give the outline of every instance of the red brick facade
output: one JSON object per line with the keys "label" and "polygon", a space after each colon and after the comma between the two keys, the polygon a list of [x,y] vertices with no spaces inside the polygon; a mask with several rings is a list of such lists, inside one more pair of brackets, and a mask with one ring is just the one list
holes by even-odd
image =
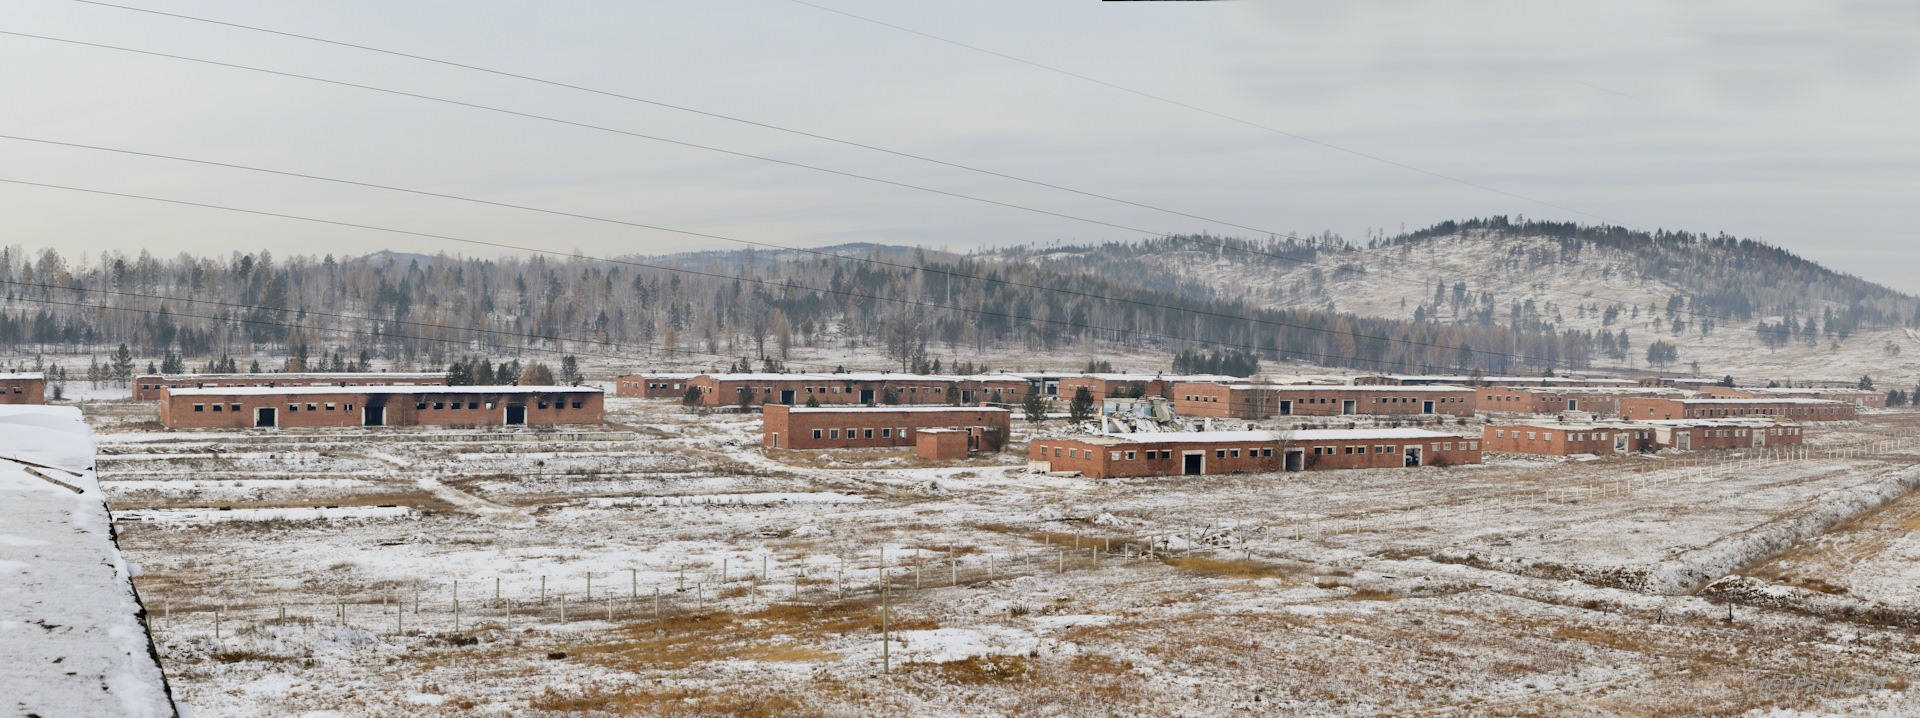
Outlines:
{"label": "red brick facade", "polygon": [[0,374],[0,405],[45,404],[45,382],[42,374],[34,373],[32,374]]}
{"label": "red brick facade", "polygon": [[1539,388],[1500,386],[1480,387],[1476,393],[1480,411],[1543,414],[1557,414],[1564,411],[1580,411],[1602,416],[1619,416],[1620,400],[1627,397],[1678,399],[1685,398],[1684,393],[1671,391],[1610,389],[1597,390],[1559,387]]}
{"label": "red brick facade", "polygon": [[435,373],[397,373],[369,372],[365,373],[280,373],[169,375],[141,375],[132,381],[132,399],[145,401],[161,399],[166,390],[189,388],[194,389],[264,387],[348,387],[371,386],[446,386],[445,374]]}
{"label": "red brick facade", "polygon": [[161,402],[160,420],[170,429],[282,427],[327,427],[451,425],[468,426],[604,424],[604,394],[596,388],[497,386],[492,387],[421,387],[184,389],[167,391]]}
{"label": "red brick facade", "polygon": [[763,407],[763,446],[804,450],[819,449],[897,447],[915,446],[919,430],[935,428],[960,430],[967,433],[970,447],[975,450],[998,451],[1004,448],[1010,432],[1011,414],[1007,409],[988,407],[837,406],[812,408],[769,404]]}
{"label": "red brick facade", "polygon": [[935,460],[962,460],[968,457],[972,436],[970,432],[955,429],[931,428],[916,430],[915,452],[918,457]]}
{"label": "red brick facade", "polygon": [[0,374],[0,403],[46,403],[46,376],[42,374]]}
{"label": "red brick facade", "polygon": [[1236,377],[1215,375],[1184,375],[1106,374],[1102,373],[1063,378],[1058,381],[1058,398],[1069,401],[1080,387],[1086,387],[1095,399],[1128,397],[1136,395],[1174,398],[1175,386],[1179,384],[1201,384],[1222,385],[1251,383],[1248,379]]}
{"label": "red brick facade", "polygon": [[1486,426],[1483,431],[1484,450],[1497,452],[1564,456],[1578,454],[1606,455],[1635,453],[1657,449],[1654,427],[1642,424],[1610,423],[1589,424],[1585,423],[1545,423],[1534,425]]}
{"label": "red brick facade", "polygon": [[689,382],[698,375],[692,374],[635,374],[620,377],[616,380],[615,395],[620,396],[642,398],[660,398],[683,399]]}
{"label": "red brick facade", "polygon": [[687,381],[702,390],[702,403],[711,406],[741,405],[744,392],[746,404],[803,406],[811,399],[821,404],[927,405],[938,404],[969,406],[984,403],[1011,404],[1020,402],[1028,390],[1029,381],[1015,376],[989,375],[966,377],[900,374],[851,373],[847,374],[730,374],[700,375]]}
{"label": "red brick facade", "polygon": [[1620,401],[1620,418],[1628,420],[1702,419],[1748,417],[1770,417],[1802,422],[1851,421],[1857,418],[1856,405],[1843,402],[1807,399],[1663,399],[1623,397]]}
{"label": "red brick facade", "polygon": [[1470,417],[1476,410],[1475,391],[1465,387],[1413,386],[1259,385],[1229,385],[1198,383],[1175,384],[1173,401],[1176,412],[1184,416],[1262,419],[1278,415],[1323,416],[1348,414],[1365,415],[1398,415],[1443,414]]}
{"label": "red brick facade", "polygon": [[1610,455],[1667,449],[1700,450],[1747,448],[1762,446],[1796,445],[1803,442],[1803,430],[1799,425],[1761,420],[1675,420],[1650,422],[1547,423],[1484,427],[1484,446],[1488,451],[1561,456],[1576,454]]}
{"label": "red brick facade", "polygon": [[1397,468],[1410,466],[1481,463],[1480,440],[1415,429],[1373,429],[1369,430],[1307,430],[1291,432],[1250,431],[1147,434],[1121,434],[1036,438],[1029,444],[1030,466],[1033,470],[1077,472],[1089,478],[1104,478],[1288,471],[1354,468]]}

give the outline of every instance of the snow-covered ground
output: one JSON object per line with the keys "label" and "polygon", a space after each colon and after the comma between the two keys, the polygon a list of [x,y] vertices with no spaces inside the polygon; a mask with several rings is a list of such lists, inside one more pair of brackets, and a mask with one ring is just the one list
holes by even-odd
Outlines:
{"label": "snow-covered ground", "polygon": [[[1687,454],[1586,461],[1492,455],[1487,465],[1099,481],[1022,472],[1029,427],[1019,423],[1009,452],[948,466],[917,460],[908,451],[765,452],[754,416],[689,412],[672,403],[610,398],[610,418],[638,438],[622,441],[276,443],[270,431],[225,451],[212,433],[153,433],[128,401],[98,405],[104,487],[118,502],[199,515],[300,508],[262,520],[125,521],[122,544],[147,570],[140,579],[176,689],[200,716],[363,715],[1380,715],[1823,715],[1914,714],[1920,637],[1902,627],[1752,602],[1728,606],[1670,589],[1686,569],[1717,565],[1841,511],[1849,492],[1914,476],[1920,461],[1910,412],[1870,412],[1861,423],[1816,428],[1803,455]],[[405,508],[401,513],[353,516],[349,508]],[[882,583],[889,639],[881,641]]]}

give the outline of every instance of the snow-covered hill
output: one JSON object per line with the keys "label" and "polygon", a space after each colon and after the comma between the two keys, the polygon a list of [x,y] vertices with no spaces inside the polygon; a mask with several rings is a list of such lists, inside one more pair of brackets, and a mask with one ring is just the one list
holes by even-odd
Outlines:
{"label": "snow-covered hill", "polygon": [[[1066,272],[1089,273],[1171,291],[1274,308],[1314,308],[1391,319],[1556,329],[1591,334],[1595,348],[1606,348],[1625,332],[1627,350],[1595,353],[1593,368],[1647,370],[1646,348],[1656,340],[1675,345],[1679,359],[1663,368],[1673,373],[1728,374],[1750,379],[1836,380],[1871,375],[1884,387],[1909,386],[1920,379],[1920,334],[1913,329],[1918,300],[1756,242],[1689,235],[1648,235],[1610,228],[1549,232],[1450,224],[1357,248],[1331,237],[1308,241],[1247,242],[1205,236],[1137,243],[1001,250],[993,254]],[[1789,319],[1795,328],[1815,321],[1821,332],[1783,334]],[[1763,341],[1763,332],[1782,341]]]}

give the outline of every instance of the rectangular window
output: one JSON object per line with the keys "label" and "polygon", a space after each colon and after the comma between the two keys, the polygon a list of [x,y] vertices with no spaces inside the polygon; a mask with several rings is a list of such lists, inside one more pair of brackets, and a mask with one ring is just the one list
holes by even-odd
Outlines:
{"label": "rectangular window", "polygon": [[1466,450],[1478,450],[1478,441],[1466,442]]}
{"label": "rectangular window", "polygon": [[1078,458],[1078,448],[1069,448],[1067,451],[1067,458]]}
{"label": "rectangular window", "polygon": [[537,403],[538,409],[548,409],[548,402],[542,401]]}
{"label": "rectangular window", "polygon": [[1527,436],[1529,441],[1536,440],[1536,432],[1527,432]]}
{"label": "rectangular window", "polygon": [[822,433],[823,433],[821,429],[813,429],[811,433],[813,439],[818,440],[822,439]]}
{"label": "rectangular window", "polygon": [[433,410],[440,410],[444,409],[444,402],[433,402]]}
{"label": "rectangular window", "polygon": [[1273,450],[1270,448],[1263,448],[1261,451],[1261,456],[1266,457],[1271,457],[1273,454]]}
{"label": "rectangular window", "polygon": [[288,404],[288,410],[290,413],[299,411],[299,404]]}
{"label": "rectangular window", "polygon": [[1236,448],[1230,451],[1230,456],[1233,458],[1240,458],[1241,450]]}
{"label": "rectangular window", "polygon": [[1053,450],[1053,454],[1055,458],[1062,456],[1062,449],[1059,447],[1055,447]]}
{"label": "rectangular window", "polygon": [[583,409],[583,402],[576,401],[571,403],[571,407],[574,409]]}
{"label": "rectangular window", "polygon": [[428,405],[424,402],[419,402],[415,405],[417,410],[425,410]]}
{"label": "rectangular window", "polygon": [[891,438],[892,434],[892,428],[881,428],[881,438]]}
{"label": "rectangular window", "polygon": [[910,434],[908,428],[904,427],[901,427],[896,430],[896,436],[902,439],[910,438]]}
{"label": "rectangular window", "polygon": [[1121,452],[1117,451],[1111,451],[1110,454],[1110,460],[1120,460],[1121,456]]}
{"label": "rectangular window", "polygon": [[1226,457],[1226,452],[1223,448],[1215,451],[1216,457],[1222,459]]}
{"label": "rectangular window", "polygon": [[238,412],[242,410],[241,405],[237,403],[232,403],[234,404],[230,404],[230,410],[234,412]]}
{"label": "rectangular window", "polygon": [[1441,445],[1443,451],[1453,451],[1453,442],[1443,442]]}
{"label": "rectangular window", "polygon": [[833,429],[829,430],[830,439],[840,439],[840,433],[839,429]]}
{"label": "rectangular window", "polygon": [[1505,430],[1496,430],[1496,438],[1505,438]]}
{"label": "rectangular window", "polygon": [[1136,452],[1132,451],[1126,451],[1125,456],[1126,460],[1135,460]]}
{"label": "rectangular window", "polygon": [[193,404],[193,411],[198,412],[204,412],[204,404]]}
{"label": "rectangular window", "polygon": [[1552,432],[1546,432],[1542,434],[1544,440],[1551,441],[1552,439]]}
{"label": "rectangular window", "polygon": [[219,404],[212,404],[212,411],[219,412],[223,411],[223,405]]}
{"label": "rectangular window", "polygon": [[490,410],[495,407],[493,402],[487,402],[483,405],[485,409]]}
{"label": "rectangular window", "polygon": [[1386,445],[1386,453],[1391,454],[1397,453],[1397,445]]}
{"label": "rectangular window", "polygon": [[853,428],[846,428],[844,434],[847,439],[853,439],[858,436],[857,429]]}
{"label": "rectangular window", "polygon": [[872,439],[874,436],[874,429],[863,429],[863,438],[868,439]]}
{"label": "rectangular window", "polygon": [[1317,446],[1312,448],[1313,455],[1322,455],[1322,448]]}

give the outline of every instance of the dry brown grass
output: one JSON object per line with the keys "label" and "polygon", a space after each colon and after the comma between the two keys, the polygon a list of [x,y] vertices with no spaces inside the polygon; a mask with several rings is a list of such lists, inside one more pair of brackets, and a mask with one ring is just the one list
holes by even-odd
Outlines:
{"label": "dry brown grass", "polygon": [[1300,571],[1295,568],[1256,561],[1237,559],[1215,559],[1199,557],[1171,558],[1161,560],[1167,565],[1176,569],[1206,576],[1249,579],[1270,578],[1290,578],[1300,576]]}
{"label": "dry brown grass", "polygon": [[646,690],[626,688],[560,692],[550,689],[530,701],[529,708],[538,711],[569,713],[599,713],[617,715],[680,716],[735,716],[743,718],[801,717],[821,715],[793,698],[781,695],[765,696],[743,696],[731,693],[717,695],[703,690],[685,689]]}
{"label": "dry brown grass", "polygon": [[[584,641],[568,651],[583,660],[621,670],[674,669],[708,661],[733,659],[778,662],[824,661],[837,659],[839,655],[808,646],[826,640],[828,634],[879,633],[881,608],[875,601],[851,601],[824,605],[776,604],[755,612],[739,614],[710,613],[681,615],[628,623],[594,641]],[[938,628],[937,621],[895,614],[889,624],[892,630],[917,630]]]}

